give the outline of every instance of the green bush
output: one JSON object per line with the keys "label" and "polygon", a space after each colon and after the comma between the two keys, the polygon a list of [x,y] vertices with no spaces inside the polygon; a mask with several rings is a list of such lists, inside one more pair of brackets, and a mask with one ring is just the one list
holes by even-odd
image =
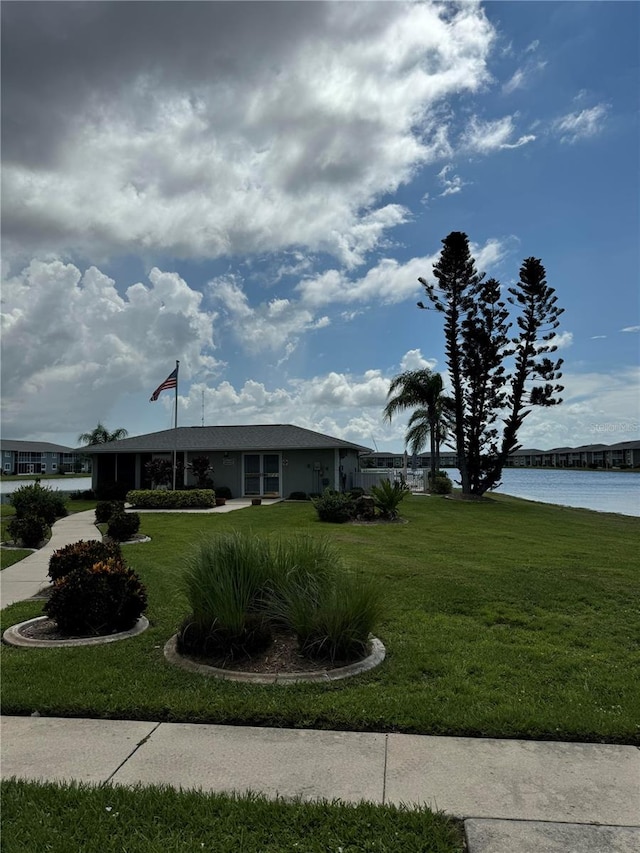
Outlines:
{"label": "green bush", "polygon": [[232,493],[230,488],[225,486],[216,487],[214,493],[216,498],[232,499]]}
{"label": "green bush", "polygon": [[89,569],[96,563],[113,558],[121,558],[120,546],[116,543],[106,543],[96,540],[80,540],[55,551],[50,557],[48,574],[53,582],[79,569]]}
{"label": "green bush", "polygon": [[138,532],[140,525],[140,516],[136,513],[120,511],[113,514],[109,519],[107,531],[107,536],[117,542],[121,542],[129,540]]}
{"label": "green bush", "polygon": [[270,632],[263,610],[271,558],[269,543],[256,536],[244,536],[236,531],[218,535],[201,541],[187,558],[183,586],[191,613],[178,634],[178,650],[199,654],[208,654],[230,660],[250,654],[264,647],[270,640]]}
{"label": "green bush", "polygon": [[101,501],[97,503],[95,510],[95,520],[97,524],[108,523],[112,516],[115,514],[124,512],[124,501]]}
{"label": "green bush", "polygon": [[353,519],[355,514],[355,506],[354,501],[350,494],[335,492],[326,488],[321,496],[313,499],[313,503],[320,520],[335,523],[344,523]]}
{"label": "green bush", "polygon": [[130,629],[146,608],[147,601],[146,590],[136,574],[119,558],[113,557],[96,563],[92,567],[79,569],[55,581],[52,593],[44,607],[45,614],[56,622],[61,631],[71,636],[97,636]]}
{"label": "green bush", "polygon": [[382,518],[393,519],[398,516],[398,507],[401,501],[409,494],[409,490],[404,482],[394,482],[393,484],[388,480],[382,479],[377,486],[372,486],[370,491],[376,506],[379,510]]}
{"label": "green bush", "polygon": [[444,495],[451,494],[453,490],[453,484],[450,478],[446,472],[442,470],[438,470],[435,478],[432,483],[430,472],[428,478],[429,489],[432,494]]}
{"label": "green bush", "polygon": [[67,515],[66,500],[62,494],[47,487],[42,487],[37,480],[34,484],[25,485],[15,490],[9,497],[9,501],[15,509],[17,519],[27,516],[37,516],[44,520],[49,527],[56,519]]}
{"label": "green bush", "polygon": [[136,508],[145,509],[175,509],[198,508],[207,508],[215,506],[215,491],[208,489],[194,489],[181,491],[143,490],[137,490],[129,491],[126,496],[126,501]]}
{"label": "green bush", "polygon": [[10,520],[7,526],[7,530],[12,540],[16,543],[21,544],[28,548],[37,548],[46,539],[49,534],[50,530],[49,526],[45,520],[38,515],[28,514],[21,517],[15,516]]}

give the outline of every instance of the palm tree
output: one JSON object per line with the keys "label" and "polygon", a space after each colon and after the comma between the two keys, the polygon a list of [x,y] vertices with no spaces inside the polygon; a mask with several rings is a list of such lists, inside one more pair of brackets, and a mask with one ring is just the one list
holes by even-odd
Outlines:
{"label": "palm tree", "polygon": [[86,445],[103,444],[122,439],[128,436],[128,431],[124,428],[119,428],[111,432],[99,421],[96,426],[92,431],[83,433],[78,436],[78,442]]}
{"label": "palm tree", "polygon": [[430,440],[430,480],[434,483],[440,463],[440,444],[447,438],[447,428],[451,423],[453,411],[453,401],[443,393],[443,381],[441,375],[426,368],[416,371],[407,371],[393,378],[388,391],[388,401],[384,411],[384,419],[390,421],[397,412],[415,408],[409,421],[405,441],[413,453],[419,453],[426,443],[427,435]]}

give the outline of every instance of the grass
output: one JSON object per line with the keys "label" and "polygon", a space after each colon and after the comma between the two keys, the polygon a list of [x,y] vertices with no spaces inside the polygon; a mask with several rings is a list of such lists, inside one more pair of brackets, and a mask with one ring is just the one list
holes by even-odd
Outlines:
{"label": "grass", "polygon": [[[640,744],[640,647],[637,556],[640,543],[639,519],[534,503],[497,495],[489,502],[469,503],[411,495],[401,505],[408,524],[363,526],[321,524],[309,503],[284,503],[220,515],[142,514],[141,531],[152,537],[150,544],[123,546],[124,556],[147,584],[151,628],[137,638],[104,646],[45,650],[3,649],[3,713],[82,716],[364,730]],[[179,582],[185,554],[202,533],[228,530],[262,533],[300,532],[333,540],[350,568],[368,573],[383,590],[387,614],[376,632],[387,647],[387,658],[381,666],[357,678],[328,685],[259,686],[210,680],[167,665],[162,648],[188,613]],[[41,604],[24,601],[2,611],[4,627],[40,614]]]}
{"label": "grass", "polygon": [[13,781],[2,782],[3,824],[2,850],[6,853],[30,853],[34,851],[100,853],[147,853],[160,850],[164,853],[201,853],[206,850],[226,853],[343,853],[463,853],[462,829],[459,822],[425,809],[406,809],[368,804],[348,805],[336,802],[269,801],[257,795],[232,796],[156,787],[145,788],[99,787],[71,784],[61,786]]}

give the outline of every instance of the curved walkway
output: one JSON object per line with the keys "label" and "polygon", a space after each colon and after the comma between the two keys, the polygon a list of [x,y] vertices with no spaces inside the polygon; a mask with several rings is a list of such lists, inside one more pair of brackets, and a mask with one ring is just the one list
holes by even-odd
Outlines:
{"label": "curved walkway", "polygon": [[12,566],[0,571],[0,609],[16,602],[30,598],[41,589],[49,584],[48,573],[49,560],[52,553],[63,546],[82,539],[87,540],[101,539],[101,535],[95,526],[95,512],[90,510],[69,515],[53,523],[51,539],[46,545]]}
{"label": "curved walkway", "polygon": [[[378,803],[424,803],[464,819],[468,853],[634,853],[640,849],[640,749],[630,746],[352,732],[277,729],[177,723],[2,716],[2,776],[50,781],[75,780],[101,784],[163,784],[216,791],[255,791],[270,796],[336,799],[354,802],[363,799]],[[99,538],[92,510],[68,516],[55,523],[49,545],[0,573],[0,600],[3,607],[36,594],[46,583],[50,553],[70,542]],[[210,512],[231,511],[251,504],[239,499]]]}

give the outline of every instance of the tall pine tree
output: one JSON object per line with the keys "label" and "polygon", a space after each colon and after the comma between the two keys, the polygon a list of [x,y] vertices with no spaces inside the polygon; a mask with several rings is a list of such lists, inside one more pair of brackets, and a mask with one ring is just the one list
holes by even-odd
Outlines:
{"label": "tall pine tree", "polygon": [[[562,359],[555,361],[547,357],[557,349],[551,342],[563,311],[558,307],[554,289],[547,286],[545,269],[538,259],[528,258],[523,262],[518,283],[508,290],[507,302],[503,301],[499,281],[477,273],[466,233],[453,232],[444,239],[441,255],[433,270],[436,283],[430,284],[423,278],[419,279],[432,305],[444,315],[445,350],[454,396],[456,446],[463,496],[479,496],[499,484],[503,468],[509,455],[518,448],[517,437],[520,427],[534,405],[551,406],[562,401],[556,396],[563,388],[555,383],[561,376]],[[507,303],[519,312],[516,321],[518,333],[511,338],[510,310]],[[419,308],[427,308],[421,301]]]}

